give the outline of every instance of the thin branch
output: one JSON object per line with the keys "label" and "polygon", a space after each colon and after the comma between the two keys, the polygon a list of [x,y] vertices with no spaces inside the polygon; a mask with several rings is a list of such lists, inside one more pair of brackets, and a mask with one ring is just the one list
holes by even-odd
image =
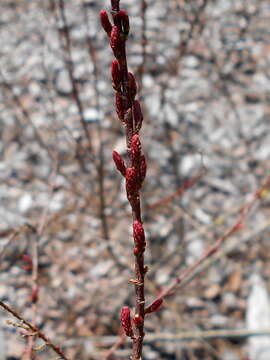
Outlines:
{"label": "thin branch", "polygon": [[110,358],[122,344],[126,341],[127,337],[124,335],[123,335],[118,338],[118,341],[115,342],[113,346],[112,346],[104,357],[102,357],[102,360],[109,360]]}
{"label": "thin branch", "polygon": [[211,246],[207,249],[201,257],[199,257],[197,261],[193,264],[185,269],[182,274],[175,279],[168,287],[164,289],[154,301],[147,307],[150,308],[157,299],[166,297],[180,284],[187,278],[207,259],[215,254],[221,247],[226,239],[234,233],[242,228],[245,220],[248,214],[252,209],[256,203],[261,197],[264,191],[268,189],[270,185],[270,174],[264,184],[260,188],[256,190],[251,201],[247,204],[243,206],[238,217],[232,226]]}
{"label": "thin branch", "polygon": [[179,197],[183,195],[186,191],[192,187],[199,181],[200,181],[203,176],[205,176],[208,171],[205,167],[199,173],[189,180],[183,183],[184,184],[171,194],[156,202],[147,206],[146,209],[152,209],[161,206],[163,206],[170,202],[177,197]]}
{"label": "thin branch", "polygon": [[28,329],[32,331],[33,335],[35,335],[42,339],[46,344],[49,347],[57,354],[59,355],[61,359],[68,360],[69,360],[64,354],[58,345],[56,345],[37,327],[33,325],[22,317],[22,316],[6,304],[4,302],[0,301],[0,306],[6,311],[11,314],[20,321],[20,325],[24,327],[22,328]]}

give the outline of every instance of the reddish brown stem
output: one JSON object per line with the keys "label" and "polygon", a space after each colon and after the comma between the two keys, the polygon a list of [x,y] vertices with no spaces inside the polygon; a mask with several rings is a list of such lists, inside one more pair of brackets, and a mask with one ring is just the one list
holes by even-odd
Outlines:
{"label": "reddish brown stem", "polygon": [[161,206],[163,206],[170,202],[177,197],[179,197],[183,195],[186,191],[192,187],[206,174],[208,170],[205,168],[203,168],[199,173],[189,180],[188,180],[179,188],[171,194],[156,202],[147,206],[147,209],[152,209]]}
{"label": "reddish brown stem", "polygon": [[144,263],[145,237],[142,222],[140,200],[140,189],[145,175],[146,167],[145,158],[141,151],[141,146],[139,136],[139,131],[143,120],[139,103],[135,98],[137,93],[137,86],[133,74],[129,73],[126,56],[126,41],[129,30],[129,21],[128,14],[119,7],[119,0],[111,0],[111,12],[114,26],[110,26],[109,20],[106,11],[100,11],[101,23],[105,31],[110,38],[110,44],[114,55],[116,59],[112,65],[112,85],[116,92],[116,111],[120,120],[124,124],[126,133],[127,155],[128,155],[127,164],[124,164],[119,154],[114,152],[113,156],[117,168],[126,179],[126,186],[127,198],[131,206],[132,211],[133,225],[135,272],[135,279],[131,282],[134,284],[136,297],[135,314],[131,322],[126,319],[129,310],[126,306],[122,312],[122,325],[125,331],[126,335],[131,337],[133,341],[133,345],[132,360],[138,360],[142,358],[142,352],[144,333],[145,299],[144,292],[144,286],[145,270]]}

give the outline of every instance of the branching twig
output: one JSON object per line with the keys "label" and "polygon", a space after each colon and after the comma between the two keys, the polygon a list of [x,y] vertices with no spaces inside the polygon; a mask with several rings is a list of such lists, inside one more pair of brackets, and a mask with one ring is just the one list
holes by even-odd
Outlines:
{"label": "branching twig", "polygon": [[147,209],[152,209],[157,207],[166,205],[168,203],[174,199],[174,198],[182,196],[185,192],[186,191],[192,187],[206,174],[208,170],[205,168],[203,168],[197,175],[183,183],[183,186],[182,186],[174,192],[173,193],[154,203],[147,206]]}
{"label": "branching twig", "polygon": [[[35,236],[33,240],[32,249],[32,287],[31,292],[32,314],[32,322],[33,326],[36,326],[37,312],[37,305],[39,298],[39,292],[40,288],[39,283],[39,241],[42,235],[46,225],[49,209],[50,200],[48,200],[46,208],[45,206],[41,215]],[[48,199],[50,199],[53,191],[58,168],[58,162],[56,159],[52,172],[49,183]],[[28,346],[27,346],[24,358],[26,360],[31,360],[34,346],[35,336],[28,336]]]}
{"label": "branching twig", "polygon": [[51,341],[39,328],[33,325],[29,322],[26,320],[14,310],[8,306],[8,305],[1,301],[0,302],[0,306],[6,311],[11,314],[20,321],[20,324],[23,328],[31,330],[32,334],[39,337],[40,338],[45,342],[47,346],[51,348],[55,353],[59,355],[61,359],[68,360],[69,360],[64,354],[58,345],[53,344]]}
{"label": "branching twig", "polygon": [[185,269],[182,274],[175,279],[166,289],[164,289],[154,301],[146,310],[152,306],[158,299],[163,298],[169,295],[177,286],[183,282],[183,280],[190,276],[206,259],[210,257],[214,254],[219,250],[226,239],[231,235],[242,228],[244,226],[244,222],[248,214],[254,206],[257,201],[261,197],[265,190],[269,189],[270,183],[270,177],[269,175],[265,182],[260,188],[256,190],[251,201],[247,204],[243,206],[238,217],[232,226],[211,246],[207,249],[201,257],[193,264]]}

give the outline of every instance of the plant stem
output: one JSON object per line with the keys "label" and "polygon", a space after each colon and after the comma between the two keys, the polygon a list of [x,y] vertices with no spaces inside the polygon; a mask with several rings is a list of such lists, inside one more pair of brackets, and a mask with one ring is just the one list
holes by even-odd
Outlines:
{"label": "plant stem", "polygon": [[112,63],[112,85],[116,93],[115,105],[118,116],[125,128],[127,151],[127,158],[126,165],[117,151],[112,154],[117,168],[125,178],[127,197],[132,210],[134,247],[135,278],[130,282],[134,284],[136,297],[135,302],[135,313],[132,320],[130,318],[130,311],[128,307],[122,308],[121,315],[122,326],[127,336],[131,337],[133,341],[132,360],[140,360],[142,356],[144,333],[145,300],[144,289],[144,281],[146,270],[144,265],[145,237],[142,221],[140,199],[140,191],[146,172],[146,163],[145,158],[141,151],[141,145],[139,137],[139,131],[141,127],[143,119],[139,102],[135,98],[137,94],[137,85],[133,74],[128,71],[126,52],[126,42],[129,30],[129,19],[128,15],[124,10],[120,10],[120,0],[111,0],[111,13],[113,21],[112,26],[105,10],[100,12],[101,23],[110,40],[110,44],[116,59]]}

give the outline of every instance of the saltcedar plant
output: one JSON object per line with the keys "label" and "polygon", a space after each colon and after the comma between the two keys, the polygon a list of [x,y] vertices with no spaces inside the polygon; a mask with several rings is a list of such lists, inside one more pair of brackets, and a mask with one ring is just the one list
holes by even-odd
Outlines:
{"label": "saltcedar plant", "polygon": [[124,126],[126,135],[127,151],[127,158],[126,163],[116,151],[113,151],[113,159],[117,169],[125,179],[127,198],[131,206],[133,222],[133,233],[134,247],[133,251],[135,264],[135,279],[131,281],[135,287],[135,292],[136,296],[134,313],[131,316],[131,311],[128,307],[124,306],[121,311],[120,317],[122,327],[126,335],[132,339],[133,343],[132,360],[138,360],[142,358],[142,352],[144,333],[144,321],[145,315],[158,310],[162,304],[161,298],[149,307],[145,308],[144,281],[147,268],[144,264],[144,254],[146,245],[144,228],[141,213],[140,196],[140,192],[146,173],[147,166],[145,157],[142,152],[142,148],[139,134],[143,121],[143,116],[140,104],[136,98],[137,94],[137,84],[134,75],[128,69],[126,54],[126,42],[129,31],[129,17],[126,11],[120,9],[120,0],[111,0],[111,12],[113,24],[110,23],[108,15],[105,10],[100,11],[101,24],[109,37],[110,45],[115,58],[112,62],[111,68],[112,86],[115,91],[115,109],[119,119]]}

